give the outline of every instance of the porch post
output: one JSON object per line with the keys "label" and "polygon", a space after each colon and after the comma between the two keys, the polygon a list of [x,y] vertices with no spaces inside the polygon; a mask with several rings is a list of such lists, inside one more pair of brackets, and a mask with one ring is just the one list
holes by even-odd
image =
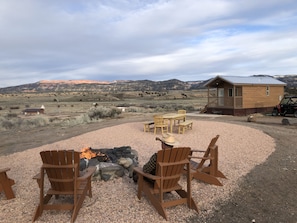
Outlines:
{"label": "porch post", "polygon": [[209,100],[210,95],[209,91],[210,93],[209,87],[208,85],[208,93],[207,102],[207,106],[209,106],[209,101],[210,99]]}
{"label": "porch post", "polygon": [[235,97],[236,97],[235,86],[234,84],[233,86],[233,108],[236,108],[237,107]]}

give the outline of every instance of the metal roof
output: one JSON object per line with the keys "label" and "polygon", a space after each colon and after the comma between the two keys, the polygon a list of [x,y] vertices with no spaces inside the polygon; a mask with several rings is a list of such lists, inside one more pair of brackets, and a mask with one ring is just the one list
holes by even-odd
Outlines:
{"label": "metal roof", "polygon": [[218,80],[222,80],[227,82],[233,85],[251,85],[249,84],[256,85],[285,85],[287,84],[283,82],[276,79],[272,77],[266,76],[247,76],[249,77],[243,76],[217,76],[205,84],[206,86],[209,85],[213,84],[214,81]]}

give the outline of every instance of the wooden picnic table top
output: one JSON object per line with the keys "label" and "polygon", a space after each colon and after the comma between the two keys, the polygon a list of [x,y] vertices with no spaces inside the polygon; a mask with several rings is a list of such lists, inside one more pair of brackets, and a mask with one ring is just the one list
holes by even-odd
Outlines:
{"label": "wooden picnic table top", "polygon": [[172,113],[168,113],[161,116],[166,119],[173,119],[177,118],[184,117],[187,115],[185,114]]}

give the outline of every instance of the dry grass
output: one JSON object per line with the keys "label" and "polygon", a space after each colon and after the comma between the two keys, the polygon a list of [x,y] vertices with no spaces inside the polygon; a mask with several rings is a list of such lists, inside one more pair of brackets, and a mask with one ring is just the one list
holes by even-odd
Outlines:
{"label": "dry grass", "polygon": [[[10,94],[0,94],[1,109],[0,110],[0,130],[16,128],[30,128],[52,124],[65,126],[70,125],[76,125],[118,115],[120,112],[114,108],[119,107],[125,107],[125,112],[132,113],[146,113],[167,112],[176,111],[183,108],[189,112],[198,111],[205,106],[207,100],[205,91],[191,91],[187,92],[177,91],[170,91],[164,96],[158,96],[154,94],[140,97],[138,92],[113,93],[115,94],[92,92],[71,92],[49,93],[32,93]],[[24,116],[21,111],[26,108],[39,108],[43,105],[45,108],[45,114]],[[98,106],[95,110],[94,106],[95,102]]]}

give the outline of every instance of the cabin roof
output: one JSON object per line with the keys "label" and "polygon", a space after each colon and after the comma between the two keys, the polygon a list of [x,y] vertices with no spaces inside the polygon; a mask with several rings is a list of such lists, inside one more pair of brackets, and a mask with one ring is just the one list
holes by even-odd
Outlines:
{"label": "cabin roof", "polygon": [[246,77],[240,76],[218,76],[208,81],[205,85],[206,86],[214,87],[218,84],[215,84],[222,81],[227,82],[233,85],[280,85],[284,86],[287,84],[283,82],[276,79],[272,77],[266,76],[250,76]]}
{"label": "cabin roof", "polygon": [[41,108],[27,108],[22,111],[24,112],[37,112],[45,109]]}

